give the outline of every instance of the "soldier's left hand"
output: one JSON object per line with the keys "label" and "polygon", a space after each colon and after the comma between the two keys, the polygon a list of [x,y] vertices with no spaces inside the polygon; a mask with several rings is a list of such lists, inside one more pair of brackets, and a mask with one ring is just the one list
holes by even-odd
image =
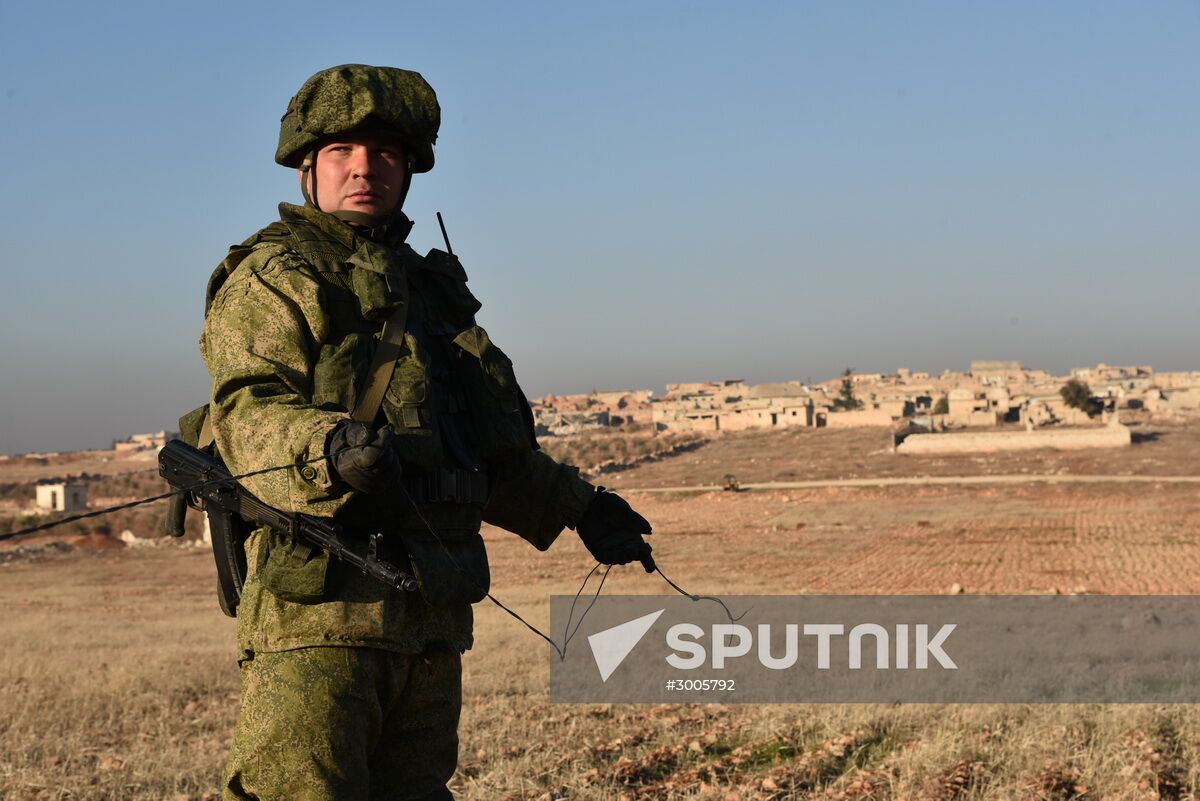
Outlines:
{"label": "soldier's left hand", "polygon": [[585,546],[598,562],[608,565],[622,565],[638,560],[649,574],[657,568],[651,555],[652,548],[643,538],[653,532],[649,522],[618,495],[599,488],[576,527],[578,533]]}
{"label": "soldier's left hand", "polygon": [[327,449],[335,475],[355,489],[365,493],[376,493],[392,489],[399,483],[402,470],[400,460],[393,446],[394,435],[390,427],[385,426],[377,431],[362,423],[354,421],[342,421],[330,437]]}

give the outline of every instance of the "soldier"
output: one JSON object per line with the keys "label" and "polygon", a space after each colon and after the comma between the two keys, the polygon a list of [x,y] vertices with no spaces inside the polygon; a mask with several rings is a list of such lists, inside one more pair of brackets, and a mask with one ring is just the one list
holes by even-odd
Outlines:
{"label": "soldier", "polygon": [[349,64],[319,72],[302,85],[282,118],[276,162],[298,170],[305,205],[280,204],[280,218],[232,250],[209,284],[201,351],[212,377],[210,420],[219,452],[234,473],[329,456],[323,461],[244,480],[248,489],[276,508],[336,518],[358,545],[414,572],[420,592],[393,590],[272,529],[258,529],[245,541],[249,573],[237,613],[243,700],[226,770],[224,799],[446,799],[457,756],[461,653],[472,646],[472,604],[484,598],[490,581],[480,521],[509,529],[544,551],[566,526],[574,528],[595,558],[604,564],[653,563],[645,540],[651,526],[619,497],[587,484],[573,467],[557,463],[537,449],[529,406],[506,357],[473,318],[479,307],[457,257],[435,250],[422,257],[404,242],[412,224],[401,210],[412,176],[432,169],[441,109],[430,85],[415,71]]}

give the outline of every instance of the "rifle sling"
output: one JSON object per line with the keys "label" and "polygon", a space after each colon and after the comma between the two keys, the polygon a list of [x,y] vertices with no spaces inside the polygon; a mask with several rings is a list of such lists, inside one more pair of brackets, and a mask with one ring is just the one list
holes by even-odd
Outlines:
{"label": "rifle sling", "polygon": [[214,443],[215,439],[211,423],[211,412],[204,414],[198,437],[197,447],[202,450],[206,450]]}
{"label": "rifle sling", "polygon": [[402,300],[385,323],[374,354],[366,386],[359,397],[351,416],[355,420],[369,425],[373,423],[380,409],[384,395],[392,377],[396,363],[403,349],[407,312],[409,305],[406,281],[402,286]]}

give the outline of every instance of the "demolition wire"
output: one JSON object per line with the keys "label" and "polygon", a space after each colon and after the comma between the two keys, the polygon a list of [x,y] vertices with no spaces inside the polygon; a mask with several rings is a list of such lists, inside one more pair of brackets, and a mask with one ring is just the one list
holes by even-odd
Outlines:
{"label": "demolition wire", "polygon": [[222,477],[146,498],[89,512],[67,516],[58,520],[19,530],[0,534],[0,541],[19,536],[46,530],[77,521],[128,509],[217,486],[230,484],[245,478],[306,465],[325,460],[358,446],[350,446],[339,451],[312,459],[291,464],[266,468],[226,478]]}
{"label": "demolition wire", "polygon": [[[366,446],[348,446],[337,451],[311,459],[257,470],[233,476],[214,479],[164,493],[84,513],[76,514],[35,526],[0,534],[0,541],[47,530],[78,521],[93,518],[222,485],[229,485],[244,479],[328,460],[347,451]],[[597,563],[588,574],[573,599],[564,630],[564,640],[561,648],[553,639],[531,624],[489,592],[485,595],[494,604],[521,623],[553,648],[561,661],[565,660],[567,646],[581,627],[584,619],[600,596],[605,582],[613,566]],[[717,597],[688,593],[664,574],[656,565],[655,572],[675,591],[693,601],[707,600],[719,604],[731,622],[737,622],[745,616],[749,610],[735,617],[723,600]],[[606,567],[593,597],[571,629],[576,606],[591,579],[601,567]],[[403,487],[401,488],[417,515],[457,569],[465,575],[469,575],[456,561],[436,532],[420,512],[415,502]]]}

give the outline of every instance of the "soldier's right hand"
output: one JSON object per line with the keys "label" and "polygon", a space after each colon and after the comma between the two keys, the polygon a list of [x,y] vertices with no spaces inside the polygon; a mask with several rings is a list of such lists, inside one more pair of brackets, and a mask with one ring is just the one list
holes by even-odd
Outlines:
{"label": "soldier's right hand", "polygon": [[622,497],[600,486],[576,526],[576,530],[585,546],[597,561],[606,565],[624,565],[636,560],[640,562],[647,573],[655,572],[655,564],[651,554],[653,548],[643,539],[652,533],[651,525],[643,516],[637,513]]}
{"label": "soldier's right hand", "polygon": [[376,431],[366,424],[354,421],[344,421],[338,425],[329,439],[327,450],[333,470],[340,479],[353,488],[365,493],[376,493],[397,487],[402,473],[399,457],[393,445],[394,434],[389,426],[385,426]]}

